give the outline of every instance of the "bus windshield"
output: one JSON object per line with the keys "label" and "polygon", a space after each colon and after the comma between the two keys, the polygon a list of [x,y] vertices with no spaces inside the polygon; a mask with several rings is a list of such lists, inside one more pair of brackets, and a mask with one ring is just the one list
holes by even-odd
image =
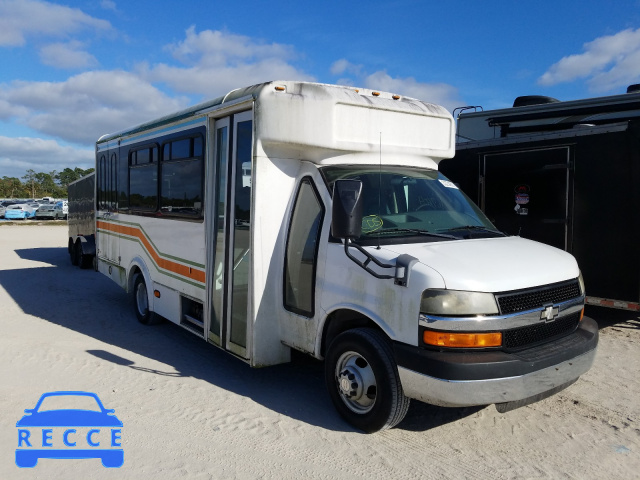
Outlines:
{"label": "bus windshield", "polygon": [[374,238],[379,240],[390,239],[396,244],[399,237],[420,237],[420,241],[436,241],[503,236],[474,203],[452,182],[435,170],[407,167],[373,166],[328,166],[320,169],[331,192],[334,182],[339,179],[353,179],[362,181],[363,220],[361,241]]}

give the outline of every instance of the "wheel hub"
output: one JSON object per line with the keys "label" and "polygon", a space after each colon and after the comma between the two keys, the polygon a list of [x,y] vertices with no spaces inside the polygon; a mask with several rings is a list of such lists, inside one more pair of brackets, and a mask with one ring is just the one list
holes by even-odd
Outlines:
{"label": "wheel hub", "polygon": [[345,368],[340,374],[338,379],[341,393],[352,400],[358,400],[362,396],[363,390],[363,382],[361,377],[357,370],[348,368]]}
{"label": "wheel hub", "polygon": [[357,352],[353,351],[347,351],[340,356],[336,364],[335,371],[335,378],[337,390],[342,400],[347,407],[354,412],[360,414],[364,414],[370,411],[375,403],[376,393],[376,381],[375,376],[371,367],[365,358]]}

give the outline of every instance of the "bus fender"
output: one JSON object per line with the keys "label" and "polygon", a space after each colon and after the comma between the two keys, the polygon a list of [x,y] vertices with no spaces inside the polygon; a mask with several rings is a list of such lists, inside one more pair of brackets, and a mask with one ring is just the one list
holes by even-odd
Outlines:
{"label": "bus fender", "polygon": [[323,341],[328,330],[339,331],[341,327],[336,328],[330,324],[327,323],[333,318],[332,322],[338,322],[345,321],[346,330],[363,325],[355,325],[350,328],[351,319],[358,319],[365,320],[376,327],[390,339],[394,339],[395,337],[393,330],[386,321],[385,319],[381,318],[374,312],[358,305],[348,303],[333,305],[329,311],[325,311],[326,315],[321,318],[318,325],[318,329],[316,337],[315,353],[315,357],[322,360],[324,356],[324,351],[329,345],[323,345]]}
{"label": "bus fender", "polygon": [[147,287],[147,293],[150,300],[154,298],[153,293],[151,276],[146,264],[142,258],[137,256],[132,259],[130,264],[127,270],[127,288],[126,290],[128,294],[133,291],[134,284],[135,280],[135,272],[139,270],[143,276]]}

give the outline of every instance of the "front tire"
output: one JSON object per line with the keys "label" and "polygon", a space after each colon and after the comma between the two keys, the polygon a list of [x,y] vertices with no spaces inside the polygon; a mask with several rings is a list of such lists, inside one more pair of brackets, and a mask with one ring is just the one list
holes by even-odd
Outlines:
{"label": "front tire", "polygon": [[150,310],[146,283],[142,274],[137,274],[134,281],[133,298],[133,303],[136,316],[139,322],[146,325],[152,325],[160,322],[160,317]]}
{"label": "front tire", "polygon": [[366,328],[357,328],[343,333],[334,339],[329,347],[325,360],[325,379],[332,402],[342,417],[351,424],[367,433],[372,433],[394,427],[404,418],[408,410],[410,399],[404,395],[391,345],[386,336],[377,330]]}

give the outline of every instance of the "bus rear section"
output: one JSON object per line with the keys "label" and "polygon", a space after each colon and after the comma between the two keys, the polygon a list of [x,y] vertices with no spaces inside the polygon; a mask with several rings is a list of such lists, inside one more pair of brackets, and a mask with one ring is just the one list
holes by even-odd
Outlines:
{"label": "bus rear section", "polygon": [[583,317],[584,288],[576,261],[567,253],[500,232],[455,184],[438,172],[439,161],[454,155],[454,122],[442,107],[387,92],[299,82],[271,82],[232,91],[227,95],[161,119],[101,138],[96,144],[96,268],[128,291],[138,320],[148,325],[168,319],[256,368],[290,361],[292,348],[325,361],[325,378],[330,396],[340,416],[368,433],[396,426],[407,412],[410,398],[450,406],[497,403],[507,410],[564,389],[591,367],[598,342],[593,320]]}

